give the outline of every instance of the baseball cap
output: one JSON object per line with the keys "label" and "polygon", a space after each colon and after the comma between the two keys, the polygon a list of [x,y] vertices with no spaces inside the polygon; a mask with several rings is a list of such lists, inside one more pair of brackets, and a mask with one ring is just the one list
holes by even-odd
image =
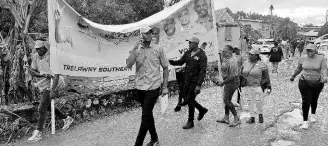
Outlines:
{"label": "baseball cap", "polygon": [[307,44],[309,45],[305,46],[305,50],[316,50],[316,46],[313,44]]}
{"label": "baseball cap", "polygon": [[34,49],[35,48],[36,49],[44,47],[48,49],[48,46],[46,41],[36,40],[38,41],[35,41]]}
{"label": "baseball cap", "polygon": [[256,49],[252,49],[249,51],[247,52],[251,54],[255,54],[259,55],[260,54],[260,50]]}
{"label": "baseball cap", "polygon": [[152,28],[150,26],[146,25],[144,27],[143,25],[140,29],[140,32],[143,33],[145,33],[149,32]]}
{"label": "baseball cap", "polygon": [[197,43],[199,44],[200,41],[199,38],[195,37],[190,37],[192,38],[185,40],[187,41]]}

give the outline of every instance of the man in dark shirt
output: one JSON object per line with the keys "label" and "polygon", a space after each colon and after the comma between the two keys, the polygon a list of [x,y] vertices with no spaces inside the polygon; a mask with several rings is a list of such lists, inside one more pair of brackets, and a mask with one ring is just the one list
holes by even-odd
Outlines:
{"label": "man in dark shirt", "polygon": [[185,82],[184,91],[186,96],[186,100],[184,101],[182,105],[188,104],[189,108],[189,115],[188,122],[183,127],[183,129],[189,129],[193,127],[194,127],[194,115],[195,109],[196,107],[199,111],[199,115],[197,119],[201,120],[208,111],[209,110],[203,107],[195,100],[196,96],[200,93],[200,89],[204,80],[206,75],[207,61],[207,57],[204,51],[198,47],[199,43],[199,38],[195,37],[190,38],[192,39],[186,40],[189,41],[189,51],[185,52],[181,59],[176,61],[172,60],[168,61],[171,65],[180,66],[184,64],[186,64],[185,71]]}

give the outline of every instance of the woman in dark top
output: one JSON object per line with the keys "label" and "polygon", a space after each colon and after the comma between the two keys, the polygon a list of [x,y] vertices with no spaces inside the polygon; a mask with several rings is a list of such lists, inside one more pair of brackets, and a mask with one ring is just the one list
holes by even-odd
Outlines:
{"label": "woman in dark top", "polygon": [[278,46],[278,42],[275,42],[274,45],[274,47],[272,47],[270,52],[269,53],[269,61],[272,62],[273,68],[272,73],[278,73],[278,66],[279,62],[281,62],[283,57],[283,53],[281,47]]}

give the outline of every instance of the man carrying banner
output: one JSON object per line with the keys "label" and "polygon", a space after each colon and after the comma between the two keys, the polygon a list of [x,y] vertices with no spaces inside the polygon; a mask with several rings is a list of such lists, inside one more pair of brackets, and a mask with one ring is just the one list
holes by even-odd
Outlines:
{"label": "man carrying banner", "polygon": [[182,105],[184,105],[188,104],[189,108],[189,115],[188,122],[183,127],[183,129],[189,129],[193,127],[194,127],[194,115],[195,109],[196,107],[199,111],[199,115],[197,119],[201,120],[208,111],[208,109],[207,109],[202,106],[195,100],[196,96],[200,93],[200,89],[205,79],[206,74],[207,62],[207,57],[204,51],[198,47],[199,43],[199,38],[195,37],[193,37],[186,41],[189,41],[189,50],[186,52],[184,54],[180,59],[176,61],[172,60],[169,61],[171,65],[180,66],[184,64],[186,64],[185,71],[185,84],[184,88],[186,99],[183,103]]}
{"label": "man carrying banner", "polygon": [[[33,56],[30,71],[32,76],[37,78],[36,79],[38,82],[37,81],[36,85],[39,89],[39,91],[42,95],[38,110],[39,114],[38,122],[38,126],[37,128],[33,133],[32,137],[29,138],[28,141],[33,142],[39,141],[42,137],[43,126],[46,118],[46,110],[50,110],[50,103],[52,98],[54,98],[56,90],[61,87],[59,86],[63,85],[62,80],[59,80],[59,74],[53,75],[50,68],[50,54],[48,42],[44,40],[37,40],[35,43],[35,48],[37,53]],[[73,122],[75,120],[69,116],[68,116],[58,109],[56,107],[55,111],[55,115],[59,117],[59,119],[63,119],[64,123],[63,130],[67,130]]]}
{"label": "man carrying banner", "polygon": [[149,26],[145,26],[140,30],[142,39],[141,44],[137,44],[133,49],[130,55],[127,60],[127,67],[131,69],[134,64],[136,64],[135,86],[137,88],[137,92],[138,100],[142,107],[142,119],[138,135],[134,146],[142,146],[145,137],[148,131],[151,136],[151,140],[147,146],[159,145],[158,136],[156,131],[154,119],[152,111],[157,100],[160,95],[160,87],[162,81],[160,71],[160,67],[164,68],[163,69],[163,76],[164,80],[162,88],[162,95],[168,94],[168,90],[167,88],[169,72],[168,67],[169,63],[165,54],[163,48],[158,45],[150,45],[152,40],[152,35],[153,31]]}

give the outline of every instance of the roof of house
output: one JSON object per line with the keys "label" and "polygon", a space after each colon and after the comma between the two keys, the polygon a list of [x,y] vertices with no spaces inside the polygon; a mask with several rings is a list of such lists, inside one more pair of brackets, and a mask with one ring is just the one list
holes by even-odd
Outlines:
{"label": "roof of house", "polygon": [[[229,8],[226,7],[226,8],[219,9],[215,11],[216,16],[217,20],[217,21],[219,24],[220,25],[239,25],[240,27],[244,26],[238,21],[239,20],[235,18],[232,12]],[[227,19],[227,18],[223,16],[227,13],[232,17],[232,21]]]}

